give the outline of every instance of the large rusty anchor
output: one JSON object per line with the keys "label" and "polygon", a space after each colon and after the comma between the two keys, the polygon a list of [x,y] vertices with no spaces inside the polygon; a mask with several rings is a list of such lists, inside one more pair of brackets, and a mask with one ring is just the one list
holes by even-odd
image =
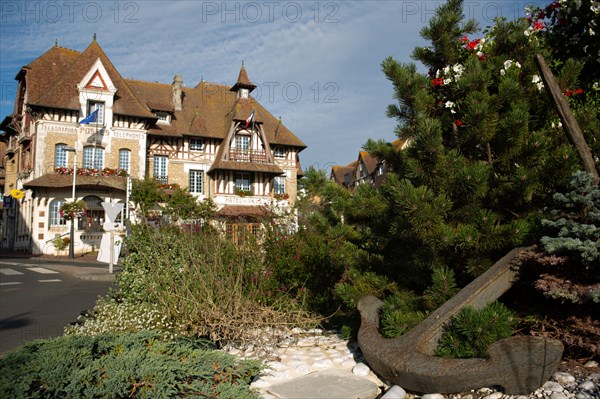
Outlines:
{"label": "large rusty anchor", "polygon": [[529,336],[515,336],[494,343],[488,349],[488,359],[444,359],[433,355],[444,325],[465,306],[480,308],[499,297],[511,287],[517,273],[511,266],[511,262],[521,249],[515,249],[509,253],[410,331],[402,336],[391,339],[383,338],[379,332],[379,310],[383,303],[373,296],[363,297],[359,302],[358,307],[361,317],[361,325],[358,335],[358,341],[365,358],[373,370],[385,380],[411,391],[427,393],[444,393],[463,392],[487,386],[501,386],[508,395],[524,395],[533,392],[549,379],[556,370],[562,356],[563,346],[559,340]]}

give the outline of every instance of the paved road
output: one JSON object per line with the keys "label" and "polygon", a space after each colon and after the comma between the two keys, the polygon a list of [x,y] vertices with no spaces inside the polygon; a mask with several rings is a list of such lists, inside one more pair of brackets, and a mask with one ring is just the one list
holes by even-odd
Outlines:
{"label": "paved road", "polygon": [[24,342],[39,338],[47,338],[61,335],[65,326],[75,321],[80,313],[93,307],[97,298],[107,293],[113,276],[108,274],[107,266],[98,263],[86,262],[53,261],[37,259],[1,258],[0,263],[0,354],[12,350]]}

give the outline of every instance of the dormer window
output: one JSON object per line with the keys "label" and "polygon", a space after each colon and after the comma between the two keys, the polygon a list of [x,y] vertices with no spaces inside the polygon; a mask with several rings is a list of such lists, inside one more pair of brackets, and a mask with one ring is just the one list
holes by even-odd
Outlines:
{"label": "dormer window", "polygon": [[171,116],[170,113],[162,111],[156,111],[155,114],[156,115],[158,119],[157,123],[159,123],[170,124],[171,120]]}
{"label": "dormer window", "polygon": [[281,146],[275,146],[274,149],[274,157],[277,158],[284,159],[286,156],[286,152],[285,147]]}
{"label": "dormer window", "polygon": [[190,138],[189,143],[189,147],[191,151],[203,151],[204,149],[204,140],[201,138]]}
{"label": "dormer window", "polygon": [[103,126],[104,125],[105,117],[105,104],[104,102],[94,101],[88,101],[87,114],[87,116],[90,116],[93,112],[98,111],[96,116],[95,121],[90,122],[90,124]]}
{"label": "dormer window", "polygon": [[250,136],[245,135],[241,135],[237,134],[235,140],[235,144],[236,144],[235,148],[239,150],[249,150],[250,148]]}

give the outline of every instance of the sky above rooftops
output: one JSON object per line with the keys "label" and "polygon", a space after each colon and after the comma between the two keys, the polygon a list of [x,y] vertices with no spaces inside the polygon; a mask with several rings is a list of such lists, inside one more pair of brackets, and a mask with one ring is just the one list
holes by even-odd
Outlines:
{"label": "sky above rooftops", "polygon": [[[21,1],[1,0],[0,5],[0,120],[12,113],[17,83],[14,79],[19,70],[53,46],[56,40],[60,46],[82,51],[89,45],[95,32],[99,44],[123,77],[170,84],[175,73],[183,76],[185,86],[193,87],[201,80],[229,85],[235,84],[243,60],[250,79],[258,87],[252,94],[276,117],[281,116],[284,124],[309,147],[300,154],[303,168],[314,166],[328,171],[332,165],[345,165],[355,160],[362,146],[369,138],[393,141],[396,121],[385,116],[387,105],[394,102],[392,86],[381,71],[380,64],[388,55],[404,63],[412,62],[410,55],[415,46],[426,45],[418,33],[434,14],[435,9],[443,1],[365,1],[185,1]],[[524,8],[531,3],[546,4],[546,1],[481,0],[473,1],[465,0],[464,15],[479,20],[481,28],[491,25],[496,17],[511,19],[524,16]]]}

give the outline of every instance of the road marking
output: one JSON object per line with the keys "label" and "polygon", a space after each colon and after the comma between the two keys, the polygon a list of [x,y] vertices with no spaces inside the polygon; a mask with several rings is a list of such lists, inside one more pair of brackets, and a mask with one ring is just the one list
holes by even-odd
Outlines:
{"label": "road marking", "polygon": [[0,283],[0,286],[17,285],[24,284],[21,282],[6,282],[4,283]]}
{"label": "road marking", "polygon": [[27,269],[41,274],[58,274],[59,272],[43,268],[39,267],[31,267]]}
{"label": "road marking", "polygon": [[38,280],[38,282],[46,283],[49,282],[60,282],[63,280],[57,279],[50,279],[46,280]]}
{"label": "road marking", "polygon": [[8,268],[6,269],[0,269],[0,273],[4,275],[10,276],[13,275],[22,275],[23,273],[13,269]]}

